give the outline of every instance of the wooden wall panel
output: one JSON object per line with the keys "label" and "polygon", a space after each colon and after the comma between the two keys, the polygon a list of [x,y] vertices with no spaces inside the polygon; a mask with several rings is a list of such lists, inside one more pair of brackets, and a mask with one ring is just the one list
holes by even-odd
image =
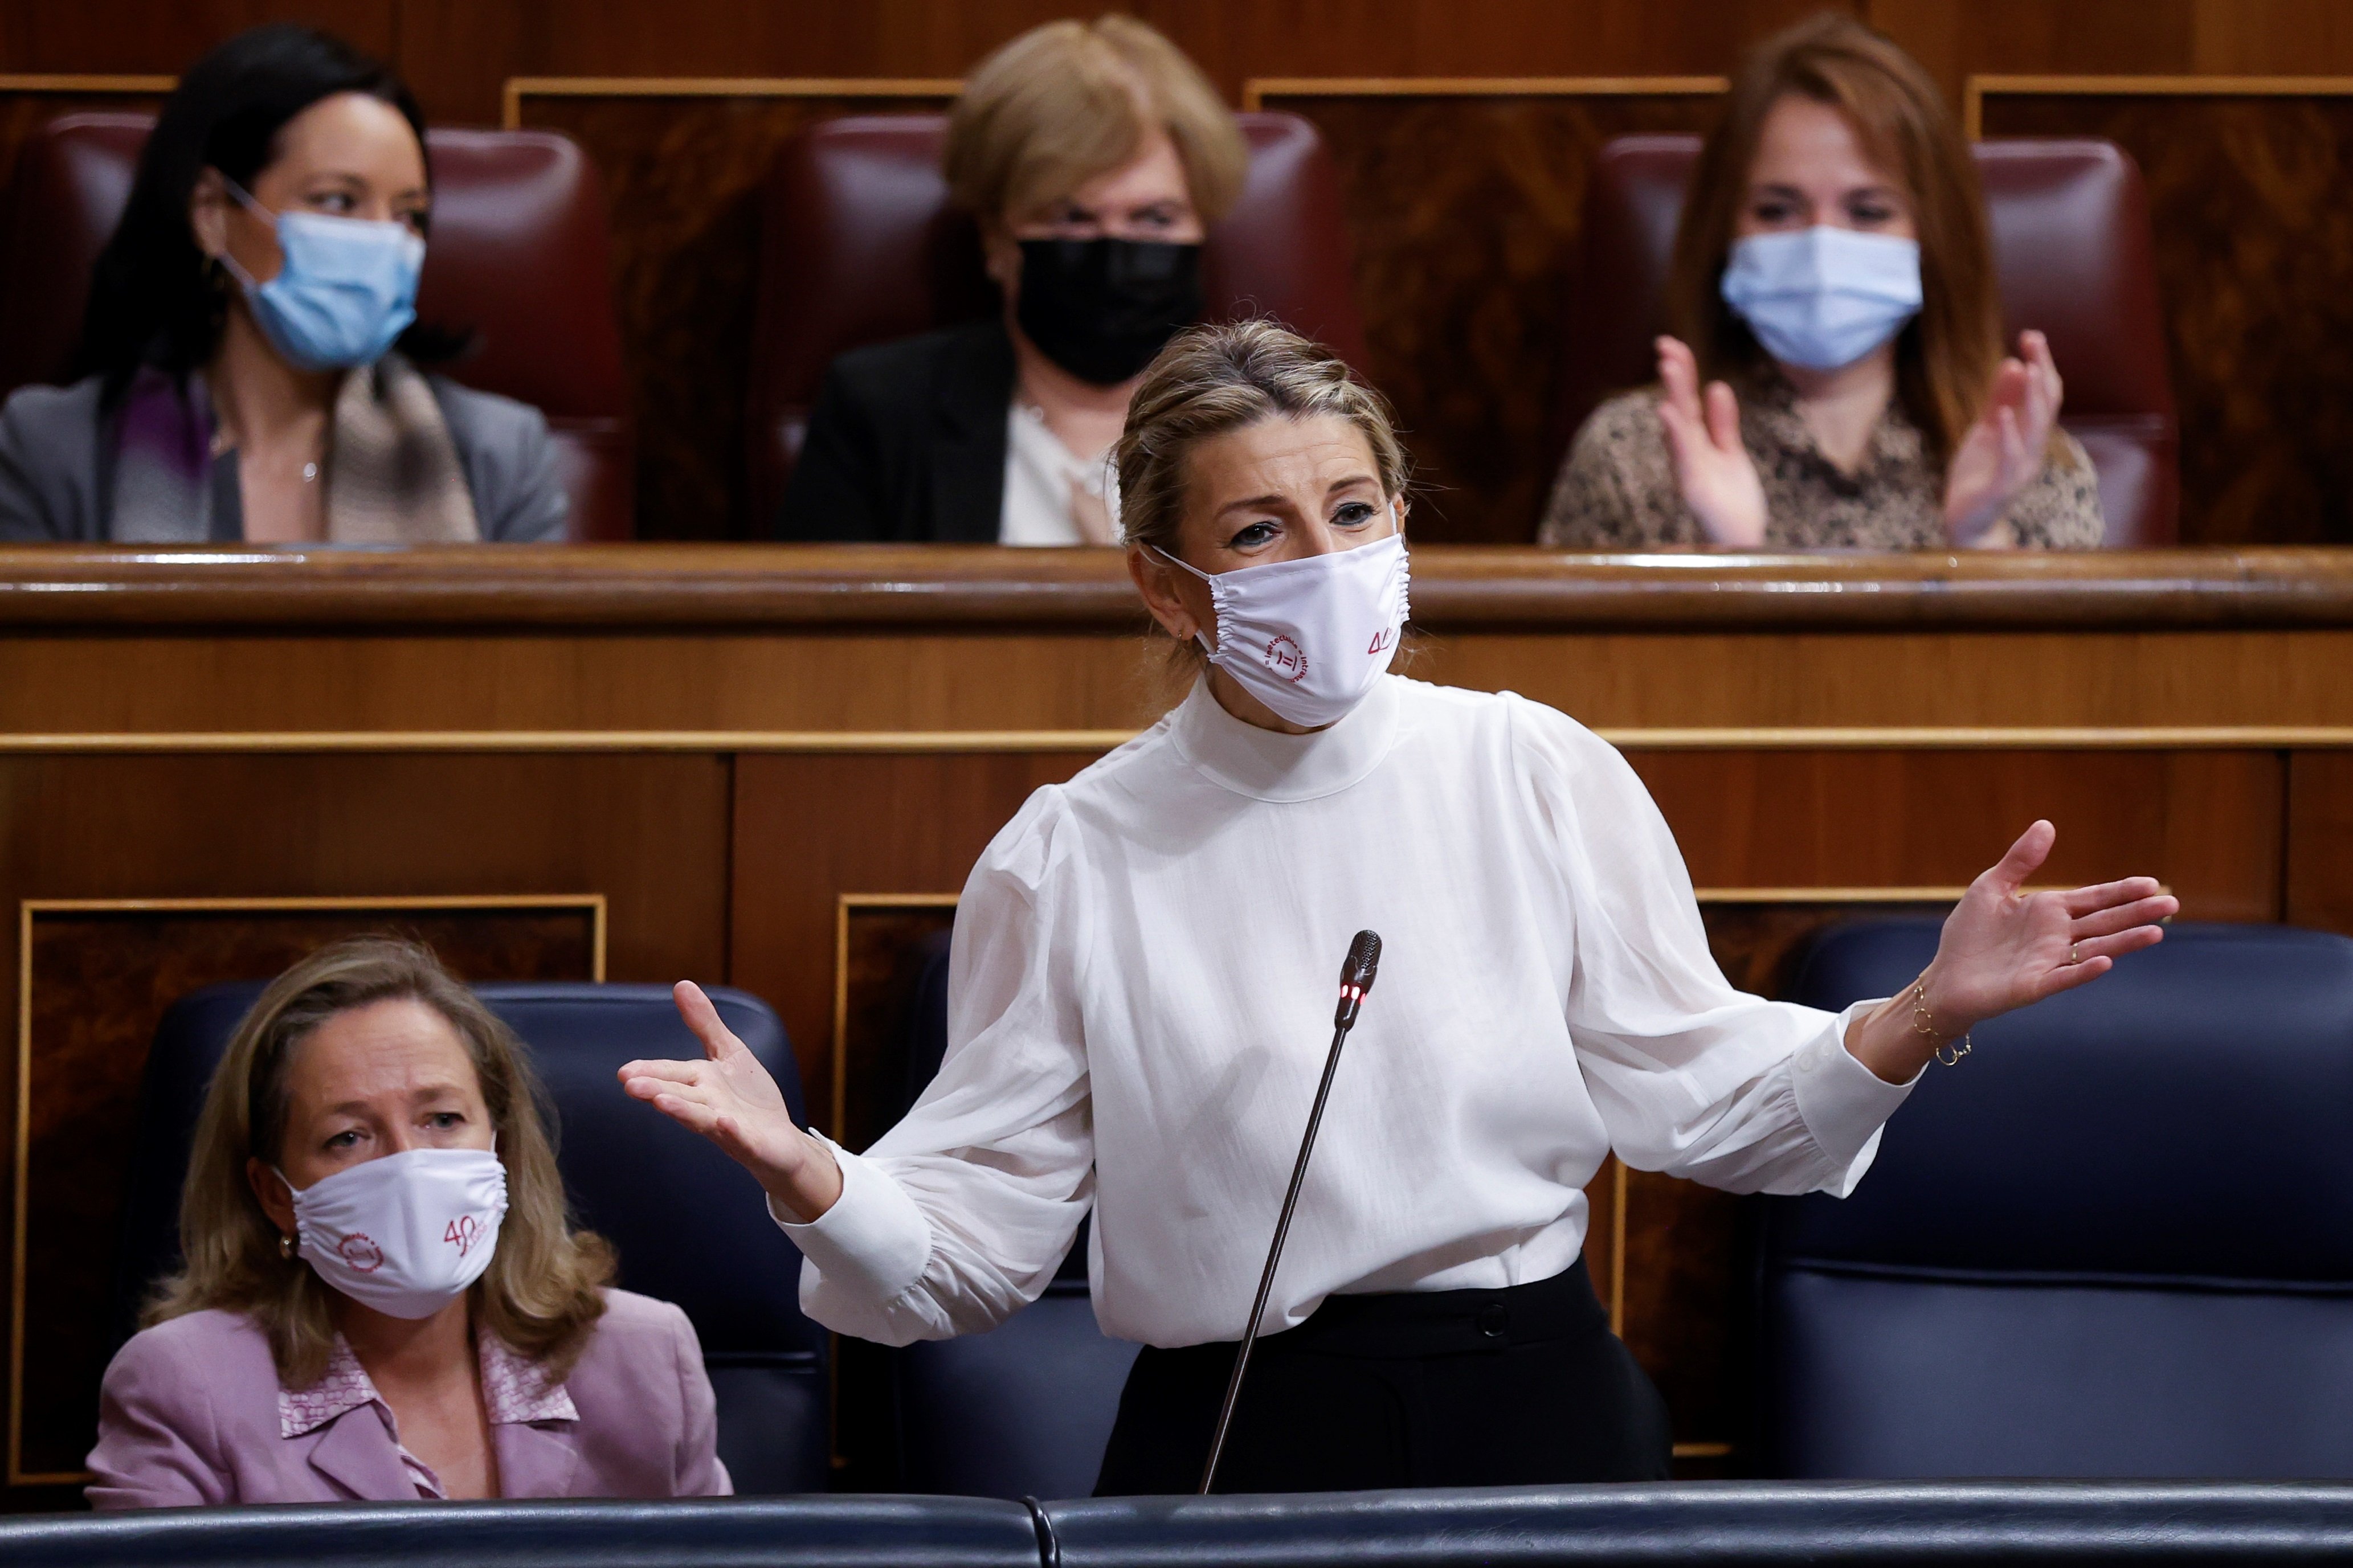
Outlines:
{"label": "wooden wall panel", "polygon": [[1323,130],[1339,167],[1355,248],[1356,294],[1366,321],[1374,381],[1391,397],[1417,467],[1416,538],[1446,542],[1525,542],[1534,538],[1556,456],[1549,429],[1567,287],[1591,162],[1604,142],[1621,133],[1704,131],[1719,112],[1718,94],[1602,89],[1537,95],[1459,95],[1384,90],[1340,94],[1266,92],[1263,107],[1303,115]]}
{"label": "wooden wall panel", "polygon": [[1989,93],[1984,100],[1984,133],[1998,136],[2102,136],[2121,143],[2140,164],[2147,182],[2168,345],[2184,434],[2181,458],[2185,542],[2353,542],[2353,212],[2340,197],[2353,174],[2353,93],[2304,96],[2111,95]]}
{"label": "wooden wall panel", "polygon": [[2353,751],[2299,752],[2289,761],[2288,835],[2285,859],[2285,919],[2291,923],[2353,934]]}
{"label": "wooden wall panel", "polygon": [[2277,920],[2282,905],[2279,857],[2285,795],[2283,761],[2274,752],[1985,752],[1933,753],[1899,752],[1630,752],[1675,835],[1696,885],[1705,888],[1966,886],[2040,816],[2057,825],[2060,836],[2039,881],[2065,885],[2152,874],[2179,890],[2187,919]]}
{"label": "wooden wall panel", "polygon": [[801,126],[842,115],[935,111],[953,96],[928,92],[885,96],[522,96],[519,123],[564,132],[580,142],[600,167],[611,209],[616,300],[638,421],[638,538],[765,537],[770,520],[751,516],[744,492],[745,405],[755,312],[760,192],[777,149]]}
{"label": "wooden wall panel", "polygon": [[1865,0],[1857,9],[1919,59],[1956,100],[1970,74],[2236,75],[2334,75],[2353,72],[2353,13],[2334,0]]}
{"label": "wooden wall panel", "polygon": [[[655,8],[627,0],[398,0],[400,57],[434,114],[487,121],[494,111],[499,81],[511,75],[957,77],[990,50],[1032,25],[1060,16],[1094,16],[1106,7],[1059,0],[881,0],[852,6],[713,0]],[[1747,43],[1822,7],[1821,0],[1607,0],[1570,6],[1504,0],[1332,0],[1317,5],[1270,5],[1245,0],[1145,0],[1121,8],[1165,30],[1232,100],[1247,79],[1261,76],[1576,76],[1720,73]]]}
{"label": "wooden wall panel", "polygon": [[[388,637],[378,643],[322,636],[0,639],[0,732],[44,734],[390,731],[849,731],[1142,729],[1182,695],[1161,678],[1164,645],[1117,635],[924,636],[859,631],[830,637],[602,637],[587,647],[561,636]],[[1412,668],[1416,678],[1482,689],[1514,689],[1604,731],[1641,727],[2353,725],[2353,685],[2337,675],[2353,658],[2353,632],[2071,637],[2055,633],[1892,633],[1883,637],[1618,632],[1567,637],[1506,633],[1431,638]]]}
{"label": "wooden wall panel", "polygon": [[[954,754],[744,756],[736,761],[729,939],[732,979],[776,1005],[792,1038],[813,1112],[833,1103],[834,952],[839,894],[956,894],[988,841],[1037,787],[1066,779],[1094,760],[1096,752],[1008,752]],[[844,824],[870,825],[870,831],[844,832]]]}
{"label": "wooden wall panel", "polygon": [[404,0],[111,0],[88,5],[33,0],[0,7],[0,71],[31,73],[123,72],[176,74],[207,48],[244,29],[268,21],[292,20],[329,29],[379,57],[390,58],[396,49]]}

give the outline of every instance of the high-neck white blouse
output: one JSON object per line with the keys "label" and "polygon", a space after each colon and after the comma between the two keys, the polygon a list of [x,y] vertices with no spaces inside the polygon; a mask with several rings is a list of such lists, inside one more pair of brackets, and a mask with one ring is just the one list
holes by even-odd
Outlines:
{"label": "high-neck white blouse", "polygon": [[1302,1322],[1328,1294],[1504,1287],[1549,1278],[1574,1264],[1588,1227],[1585,1188],[1613,1148],[1627,1163],[1738,1191],[1849,1191],[1873,1157],[1880,1126],[1909,1090],[1880,1080],[1843,1048],[1843,1018],[1734,991],[1713,961],[1680,852],[1646,790],[1617,751],[1561,713],[1519,697],[1440,688],[1389,675],[1338,724],[1305,737],[1261,731],[1227,715],[1202,684],[1163,721],[1063,784],[1040,788],[983,854],[955,915],[945,1062],[909,1115],[862,1155],[840,1152],[842,1195],[818,1220],[784,1227],[804,1252],[803,1307],[835,1331],[895,1344],[990,1328],[1043,1290],[1092,1204],[1089,1273],[1101,1325],[1111,1335],[1167,1347],[1240,1338],[1326,1053],[1342,959],[1359,928],[1385,939],[1377,979],[1345,1048],[1264,1321],[1268,1332]]}

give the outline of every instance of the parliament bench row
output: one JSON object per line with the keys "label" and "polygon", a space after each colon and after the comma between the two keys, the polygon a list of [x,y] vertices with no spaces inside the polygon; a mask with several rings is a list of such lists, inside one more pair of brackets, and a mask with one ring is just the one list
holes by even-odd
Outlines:
{"label": "parliament bench row", "polygon": [[460,1561],[545,1568],[1278,1568],[1363,1561],[1416,1568],[1670,1562],[1704,1563],[2077,1564],[2137,1561],[2252,1563],[2338,1561],[2353,1551],[2353,1486],[2012,1483],[1831,1487],[1719,1483],[1277,1496],[1029,1501],[878,1496],[654,1503],[353,1504],[345,1507],[178,1510],[89,1519],[23,1518],[0,1522],[0,1557],[19,1568],[295,1563],[333,1568]]}
{"label": "parliament bench row", "polygon": [[[2154,1476],[2353,1478],[2353,1172],[2340,1132],[2353,1093],[2353,940],[2278,926],[2183,926],[2093,992],[2065,994],[1984,1028],[1970,1058],[1891,1122],[1872,1178],[1851,1198],[1769,1199],[1765,1209],[1757,1304],[1767,1400],[1757,1457],[1768,1473],[1804,1478]],[[720,1450],[744,1494],[823,1490],[830,1451],[825,1333],[798,1310],[797,1255],[724,1156],[615,1092],[612,1072],[624,1059],[692,1050],[661,986],[544,984],[485,985],[481,994],[531,1047],[560,1121],[559,1162],[581,1220],[617,1244],[624,1286],[678,1302],[697,1327],[719,1399]],[[858,1390],[886,1404],[899,1488],[1005,1498],[1090,1490],[1134,1348],[1101,1335],[1086,1291],[1083,1230],[1069,1264],[1039,1301],[992,1332],[886,1352]],[[173,1225],[196,1100],[256,984],[193,993],[165,1016],[147,1067],[118,1276],[118,1342],[139,1298],[174,1259]],[[1896,989],[1934,954],[1936,921],[1886,918],[1831,928],[1794,969],[1789,999],[1833,1009]],[[945,941],[913,966],[902,1045],[907,1102],[929,1081],[945,1047]],[[797,1119],[806,1121],[791,1052],[773,1012],[747,993],[713,991],[724,1018],[785,1086]]]}
{"label": "parliament bench row", "polygon": [[[595,169],[576,144],[553,132],[437,129],[428,135],[438,195],[418,309],[423,320],[475,332],[475,350],[449,368],[459,381],[533,405],[547,416],[576,539],[627,539],[634,533],[634,406],[614,310],[605,198]],[[814,124],[786,143],[766,177],[755,268],[760,309],[749,364],[744,478],[753,517],[765,527],[782,496],[827,369],[840,353],[990,314],[997,307],[971,220],[953,211],[940,167],[944,115],[852,117]],[[1992,142],[1977,144],[2007,326],[2043,330],[2068,379],[2063,424],[2081,440],[2097,469],[2109,547],[2162,545],[2178,538],[2178,428],[2141,178],[2128,157],[2109,142]],[[1602,148],[1588,189],[1577,261],[1560,281],[1564,318],[1544,472],[1556,470],[1575,428],[1609,393],[1649,381],[1671,244],[1699,142],[1695,136],[1621,136]],[[0,243],[0,399],[19,385],[68,378],[94,260],[121,215],[153,119],[135,113],[76,113],[50,121],[25,143]],[[1269,314],[1368,369],[1365,328],[1353,291],[1337,179],[1317,130],[1296,115],[1254,111],[1238,117],[1252,159],[1240,204],[1210,232],[1202,264],[1211,315]]]}

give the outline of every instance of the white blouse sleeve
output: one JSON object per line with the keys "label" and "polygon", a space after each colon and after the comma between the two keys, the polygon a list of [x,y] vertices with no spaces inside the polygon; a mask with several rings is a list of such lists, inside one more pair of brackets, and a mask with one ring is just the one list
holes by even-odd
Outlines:
{"label": "white blouse sleeve", "polygon": [[1913,1087],[1883,1082],[1844,1048],[1847,1023],[1876,1002],[1860,1003],[1841,1015],[1764,1000],[1733,989],[1712,957],[1690,879],[1672,834],[1639,777],[1615,749],[1556,711],[1523,700],[1513,705],[1515,739],[1527,790],[1557,852],[1573,949],[1567,956],[1566,1016],[1583,1074],[1619,1156],[1632,1167],[1683,1176],[1734,1192],[1851,1192],[1875,1155],[1881,1127]]}
{"label": "white blouse sleeve", "polygon": [[1034,1300],[1054,1276],[1093,1196],[1092,1105],[1079,999],[1088,926],[1077,864],[1077,838],[1057,789],[1036,793],[978,861],[959,902],[952,950],[947,1050],[940,1071],[905,1118],[861,1156],[836,1149],[845,1182],[840,1198],[814,1223],[783,1226],[805,1255],[800,1301],[811,1318],[838,1331],[893,1345],[989,1329]]}

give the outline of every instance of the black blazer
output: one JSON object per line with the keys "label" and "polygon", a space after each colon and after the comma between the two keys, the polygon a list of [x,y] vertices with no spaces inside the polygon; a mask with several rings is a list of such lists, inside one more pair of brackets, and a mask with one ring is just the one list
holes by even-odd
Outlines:
{"label": "black blazer", "polygon": [[999,536],[1007,454],[1007,427],[1016,374],[1012,347],[1001,321],[990,319],[842,353],[829,366],[775,523],[776,538],[792,541],[940,542],[995,542]]}

